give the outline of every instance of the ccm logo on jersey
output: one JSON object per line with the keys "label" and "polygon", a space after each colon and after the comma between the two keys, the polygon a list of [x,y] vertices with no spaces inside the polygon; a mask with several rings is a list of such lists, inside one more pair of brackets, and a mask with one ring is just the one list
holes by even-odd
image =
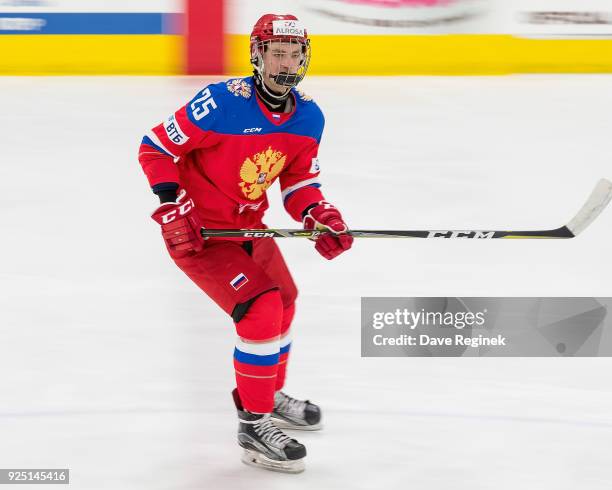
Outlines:
{"label": "ccm logo on jersey", "polygon": [[433,231],[428,233],[428,238],[466,238],[487,239],[491,239],[494,235],[493,231],[488,232],[478,231]]}
{"label": "ccm logo on jersey", "polygon": [[245,235],[243,236],[248,237],[262,238],[266,237],[272,238],[275,236],[273,232],[247,232],[243,234]]}
{"label": "ccm logo on jersey", "polygon": [[164,123],[164,128],[170,140],[177,145],[182,145],[186,143],[189,138],[184,134],[176,120],[174,115],[171,115]]}
{"label": "ccm logo on jersey", "polygon": [[257,133],[262,131],[262,128],[248,128],[244,130],[243,133]]}
{"label": "ccm logo on jersey", "polygon": [[193,209],[194,203],[192,199],[190,199],[179,206],[166,214],[162,215],[162,222],[165,224],[172,222],[179,216],[183,216]]}

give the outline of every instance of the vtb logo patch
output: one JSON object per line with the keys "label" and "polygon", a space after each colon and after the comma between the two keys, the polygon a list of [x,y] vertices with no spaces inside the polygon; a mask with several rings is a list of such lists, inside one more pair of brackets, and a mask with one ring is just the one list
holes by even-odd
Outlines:
{"label": "vtb logo patch", "polygon": [[281,152],[273,149],[269,145],[268,149],[247,158],[242,165],[240,171],[240,177],[243,181],[238,184],[244,195],[250,200],[256,200],[260,198],[271,185],[276,177],[279,175],[286,162],[287,156]]}
{"label": "vtb logo patch", "polygon": [[174,115],[171,115],[163,124],[165,130],[169,139],[177,145],[182,145],[186,143],[189,139],[184,133],[176,120]]}

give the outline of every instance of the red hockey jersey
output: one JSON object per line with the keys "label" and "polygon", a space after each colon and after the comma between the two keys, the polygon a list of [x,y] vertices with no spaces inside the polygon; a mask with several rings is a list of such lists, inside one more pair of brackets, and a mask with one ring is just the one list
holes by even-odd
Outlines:
{"label": "red hockey jersey", "polygon": [[301,213],[306,207],[323,199],[318,179],[319,169],[317,155],[324,125],[324,117],[316,102],[295,88],[290,91],[295,103],[292,113],[271,113],[256,96],[253,77],[235,79],[207,86],[190,101],[144,137],[140,146],[139,160],[154,192],[175,188],[176,184],[185,189],[193,200],[205,227],[214,228],[263,228],[262,217],[268,206],[266,190],[279,178],[285,208],[295,220],[302,221]]}

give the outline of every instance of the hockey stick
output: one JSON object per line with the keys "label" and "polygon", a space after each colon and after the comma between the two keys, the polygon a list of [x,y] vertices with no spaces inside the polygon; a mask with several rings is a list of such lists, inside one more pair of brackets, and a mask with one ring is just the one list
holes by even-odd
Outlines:
{"label": "hockey stick", "polygon": [[[473,230],[349,230],[348,233],[355,237],[386,238],[457,238],[480,239],[560,239],[573,238],[583,231],[603,210],[612,198],[612,182],[606,179],[601,179],[596,186],[586,202],[577,214],[568,224],[552,230],[515,231]],[[291,229],[209,229],[201,228],[201,235],[205,238],[216,237],[231,238],[315,238],[324,232],[317,230]]]}

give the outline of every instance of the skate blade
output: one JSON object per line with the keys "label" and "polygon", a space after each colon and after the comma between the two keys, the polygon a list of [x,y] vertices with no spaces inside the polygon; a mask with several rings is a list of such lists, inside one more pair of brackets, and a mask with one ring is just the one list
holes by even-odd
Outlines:
{"label": "skate blade", "polygon": [[281,461],[277,461],[270,459],[259,453],[251,450],[245,449],[241,459],[244,464],[251,466],[261,468],[272,471],[295,474],[303,472],[305,467],[303,458],[298,460]]}
{"label": "skate blade", "polygon": [[271,417],[275,426],[281,429],[285,429],[307,431],[315,431],[323,429],[323,424],[321,423],[316,424],[312,425],[300,425],[294,424],[283,419],[275,418],[276,417]]}

